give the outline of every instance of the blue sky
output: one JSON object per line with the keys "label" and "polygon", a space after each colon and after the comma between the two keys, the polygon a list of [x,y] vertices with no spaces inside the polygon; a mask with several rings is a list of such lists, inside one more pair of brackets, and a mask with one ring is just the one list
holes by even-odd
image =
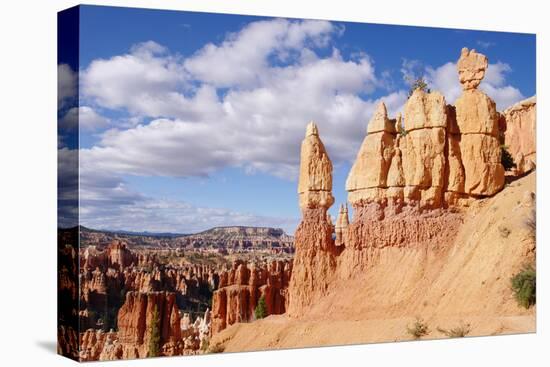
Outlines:
{"label": "blue sky", "polygon": [[[535,94],[535,35],[336,22],[108,7],[82,6],[81,11],[80,36],[80,147],[82,224],[96,228],[144,231],[193,232],[218,225],[261,225],[282,227],[291,234],[300,218],[296,192],[299,146],[306,124],[312,119],[318,123],[321,136],[334,163],[334,193],[337,203],[346,202],[345,179],[365,133],[368,120],[378,101],[385,101],[391,116],[402,110],[408,88],[405,76],[425,76],[432,89],[442,92],[451,104],[460,93],[455,66],[462,47],[474,48],[488,56],[490,66],[481,88],[496,101],[499,109]],[[71,114],[60,119],[69,124]],[[336,214],[336,204],[330,212]]]}

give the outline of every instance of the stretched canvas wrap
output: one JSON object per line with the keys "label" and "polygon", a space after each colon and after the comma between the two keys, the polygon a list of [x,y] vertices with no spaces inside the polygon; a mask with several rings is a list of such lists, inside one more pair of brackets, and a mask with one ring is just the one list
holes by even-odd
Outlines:
{"label": "stretched canvas wrap", "polygon": [[109,360],[478,336],[535,332],[535,205],[536,145],[535,34],[525,34],[236,15],[91,6],[78,6],[58,13],[58,353],[79,361]]}

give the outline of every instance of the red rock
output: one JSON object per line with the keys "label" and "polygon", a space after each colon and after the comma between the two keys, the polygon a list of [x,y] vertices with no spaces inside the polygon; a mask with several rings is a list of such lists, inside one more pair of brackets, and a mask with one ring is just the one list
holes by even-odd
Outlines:
{"label": "red rock", "polygon": [[[300,171],[300,182],[304,183],[311,182],[323,182],[327,183],[323,188],[323,195],[332,199],[330,200],[308,200],[305,206],[302,195],[299,200],[302,211],[302,220],[296,231],[295,238],[295,255],[293,263],[293,269],[288,290],[288,314],[293,316],[302,314],[305,308],[309,307],[316,300],[324,295],[335,268],[337,251],[332,235],[334,227],[327,217],[327,209],[333,204],[332,193],[332,163],[323,148],[321,156],[318,149],[304,149],[304,146],[323,146],[318,130],[314,125],[314,142],[310,133],[312,128],[310,123],[307,128],[306,137],[302,144]],[[323,169],[312,169],[319,161],[322,162]],[[310,191],[304,190],[298,190],[306,193],[314,190],[310,187]]]}
{"label": "red rock", "polygon": [[149,342],[150,342],[154,308],[156,307],[159,316],[159,323],[161,339],[161,347],[165,344],[170,342],[175,343],[181,341],[180,317],[175,301],[175,293],[169,292],[152,292],[148,293],[128,292],[126,296],[126,301],[119,311],[118,316],[118,338],[123,347],[124,355],[137,355],[138,358],[146,357],[149,351]]}
{"label": "red rock", "polygon": [[268,315],[285,313],[286,307],[286,292],[291,276],[292,267],[288,261],[278,261],[269,263],[249,264],[238,261],[233,263],[231,270],[220,272],[220,288],[214,291],[212,301],[212,334],[216,334],[230,325],[240,322],[248,322],[254,320],[254,312],[260,297],[265,296]]}

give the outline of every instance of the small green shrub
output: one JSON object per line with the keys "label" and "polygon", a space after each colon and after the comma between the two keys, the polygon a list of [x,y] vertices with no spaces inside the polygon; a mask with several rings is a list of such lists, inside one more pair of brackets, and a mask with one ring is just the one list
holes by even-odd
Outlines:
{"label": "small green shrub", "polygon": [[429,334],[429,330],[428,326],[421,318],[417,318],[415,322],[412,327],[407,327],[407,332],[415,339],[420,339],[421,337]]}
{"label": "small green shrub", "polygon": [[266,317],[267,315],[267,308],[264,296],[260,296],[259,300],[254,312],[255,315],[255,319],[262,319]]}
{"label": "small green shrub", "polygon": [[511,286],[516,300],[521,307],[528,308],[536,304],[536,272],[534,267],[530,265],[525,265],[522,270],[511,278]]}
{"label": "small green shrub", "polygon": [[448,330],[441,328],[438,327],[437,330],[448,337],[453,338],[464,337],[469,334],[470,330],[471,330],[470,325],[471,324],[465,324],[461,323],[459,326]]}

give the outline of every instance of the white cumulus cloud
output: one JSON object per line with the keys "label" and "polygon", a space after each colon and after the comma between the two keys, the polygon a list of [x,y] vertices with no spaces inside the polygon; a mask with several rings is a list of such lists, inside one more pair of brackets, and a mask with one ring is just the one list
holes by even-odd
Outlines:
{"label": "white cumulus cloud", "polygon": [[206,45],[190,58],[185,61],[185,68],[192,74],[195,79],[220,87],[251,87],[260,85],[270,68],[270,57],[283,62],[293,53],[311,45],[315,47],[322,47],[327,45],[333,33],[339,31],[334,25],[327,21],[306,20],[302,21],[291,21],[283,19],[252,22],[239,32],[231,34],[219,46],[211,43]]}
{"label": "white cumulus cloud", "polygon": [[[299,160],[299,146],[307,123],[314,119],[317,123],[334,162],[353,159],[364,136],[367,122],[379,99],[359,97],[370,94],[381,85],[369,56],[363,53],[346,60],[335,47],[328,56],[320,57],[315,50],[329,47],[331,38],[337,37],[341,29],[326,21],[293,21],[277,19],[250,23],[239,32],[230,35],[218,45],[208,44],[187,59],[171,54],[163,47],[153,42],[138,44],[129,53],[104,60],[94,60],[83,73],[84,95],[103,108],[125,109],[139,117],[151,117],[151,121],[126,129],[112,129],[104,133],[96,146],[83,152],[104,169],[136,175],[203,176],[227,166],[242,167],[248,174],[259,171],[288,179],[296,178]],[[398,110],[407,98],[403,90],[382,97],[392,112]]]}

